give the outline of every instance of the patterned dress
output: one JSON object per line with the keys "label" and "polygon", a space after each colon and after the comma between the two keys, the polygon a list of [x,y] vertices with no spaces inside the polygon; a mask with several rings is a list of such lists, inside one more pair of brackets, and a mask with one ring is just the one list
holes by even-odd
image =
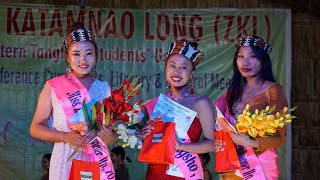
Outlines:
{"label": "patterned dress", "polygon": [[[49,178],[51,180],[68,180],[69,175],[72,161],[72,159],[85,159],[86,157],[80,153],[76,153],[71,159],[67,161],[68,157],[74,150],[74,148],[68,144],[61,142],[59,143],[55,143],[53,149],[52,156],[50,161]],[[53,118],[53,128],[57,130],[67,132],[71,131],[67,124],[67,120],[61,105],[55,94],[51,88],[53,112],[52,116]],[[110,96],[110,89],[107,82],[103,82],[99,80],[95,80],[89,90],[89,94],[91,98],[96,99],[94,100],[99,101],[106,97]]]}

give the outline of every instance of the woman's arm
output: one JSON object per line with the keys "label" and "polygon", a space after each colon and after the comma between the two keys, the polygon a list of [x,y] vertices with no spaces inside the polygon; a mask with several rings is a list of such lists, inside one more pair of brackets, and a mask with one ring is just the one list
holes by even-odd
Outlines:
{"label": "woman's arm", "polygon": [[[270,148],[276,148],[281,146],[285,143],[286,137],[286,126],[282,127],[284,128],[277,128],[277,132],[275,133],[271,136],[262,137],[258,137],[254,139],[249,138],[249,136],[245,134],[241,133],[237,134],[233,133],[230,133],[230,137],[231,136],[234,143],[241,145],[255,148],[255,151],[259,151],[262,152]],[[272,112],[277,113],[275,112],[280,111],[284,108],[283,107],[287,106],[287,101],[283,92],[282,87],[278,84],[274,84],[264,93],[261,95],[265,97],[259,97],[259,101],[266,99],[267,99],[266,105],[267,104],[271,107],[275,105],[276,105],[276,109]],[[255,102],[252,104],[263,104],[263,102]],[[253,109],[250,110],[253,111]]]}
{"label": "woman's arm", "polygon": [[47,127],[47,125],[48,119],[52,111],[53,107],[52,108],[51,90],[51,86],[47,83],[44,87],[42,91],[39,96],[38,102],[34,116],[30,126],[30,134],[31,136],[44,141],[53,142],[63,142],[68,143],[74,146],[79,147],[83,144],[85,139],[78,132],[74,131],[68,132],[64,132],[56,130],[53,130]]}
{"label": "woman's arm", "polygon": [[[281,146],[285,143],[286,137],[286,126],[282,127],[284,128],[277,128],[277,132],[273,135],[262,138],[257,138],[258,143],[258,147],[257,151],[264,151],[267,149],[272,148],[276,148]],[[274,84],[276,85],[271,86],[271,88],[267,90],[268,105],[271,107],[275,105],[276,109],[273,111],[274,115],[277,111],[281,113],[283,108],[288,106],[287,100],[282,87],[278,84]]]}
{"label": "woman's arm", "polygon": [[213,109],[210,101],[208,97],[204,96],[201,96],[197,101],[195,105],[195,109],[197,112],[197,114],[201,124],[202,130],[204,136],[204,140],[196,143],[185,144],[179,143],[177,140],[176,147],[177,149],[189,152],[196,153],[200,153],[213,152],[214,150],[214,134],[213,136],[214,130],[214,125],[215,123]]}

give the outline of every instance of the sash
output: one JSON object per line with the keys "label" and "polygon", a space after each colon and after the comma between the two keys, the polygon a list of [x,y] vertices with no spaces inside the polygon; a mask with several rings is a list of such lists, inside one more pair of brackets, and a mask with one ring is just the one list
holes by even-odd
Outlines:
{"label": "sash", "polygon": [[67,79],[66,75],[62,75],[54,78],[48,81],[52,88],[60,103],[65,114],[67,119],[71,118],[72,116],[82,108],[82,103],[85,98],[87,101],[91,99],[87,90],[86,89],[75,76],[72,72],[70,75],[71,80]]}
{"label": "sash", "polygon": [[[194,153],[186,152],[181,150],[177,150],[175,154],[174,159],[174,164],[169,166],[169,169],[167,170],[167,174],[173,176],[181,177],[186,179],[187,180],[202,180],[203,178],[203,171],[201,162],[199,157],[198,154]],[[189,140],[188,134],[187,136],[184,143],[191,143],[190,138]]]}
{"label": "sash", "polygon": [[[277,156],[275,149],[269,149],[267,150],[257,157],[252,147],[248,147],[244,148],[243,146],[237,146],[237,152],[239,160],[241,167],[240,171],[242,175],[245,180],[249,179],[252,180],[278,179],[279,175],[278,161]],[[235,124],[236,120],[231,114],[226,103],[226,92],[214,103],[221,111],[230,123],[233,125]]]}
{"label": "sash", "polygon": [[[66,116],[68,125],[72,123],[76,123],[81,121],[85,121],[84,118],[82,109],[82,103],[85,98],[87,101],[91,99],[87,90],[82,84],[76,77],[76,76],[70,73],[71,81],[64,75],[56,77],[48,81],[57,97],[61,105]],[[96,162],[99,162],[100,166],[100,175],[101,179],[110,179],[115,180],[115,175],[113,166],[108,149],[105,146],[103,142],[99,137],[95,137],[87,146],[83,148],[83,150],[89,159]]]}
{"label": "sash", "polygon": [[[192,153],[183,151],[182,150],[178,150],[175,154],[174,159],[174,164],[170,165],[166,173],[167,174],[173,176],[182,177],[188,180],[203,179],[203,172],[201,163],[200,159],[196,153]],[[158,97],[156,97],[149,101],[145,106],[150,117],[156,104],[158,99]],[[190,139],[188,135],[184,138],[184,143],[191,143]],[[166,96],[169,97],[169,95],[167,92]]]}
{"label": "sash", "polygon": [[110,155],[110,154],[104,143],[99,137],[95,137],[94,139],[90,141],[90,145],[89,143],[84,149],[84,153],[85,152],[90,155],[89,156],[93,157],[93,161],[95,162],[99,162],[100,166],[100,179],[107,180],[105,179],[115,180],[115,173]]}
{"label": "sash", "polygon": [[238,154],[241,167],[240,171],[244,179],[257,180],[277,180],[279,176],[279,170],[277,162],[277,155],[275,150],[273,149],[269,149],[267,150],[257,157],[252,147],[248,147],[244,148],[243,146],[238,146],[237,151]]}

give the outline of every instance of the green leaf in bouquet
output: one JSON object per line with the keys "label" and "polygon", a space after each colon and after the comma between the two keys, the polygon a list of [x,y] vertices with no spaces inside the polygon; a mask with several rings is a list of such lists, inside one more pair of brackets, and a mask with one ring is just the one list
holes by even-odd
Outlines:
{"label": "green leaf in bouquet", "polygon": [[110,118],[110,113],[108,113],[106,114],[107,118],[106,116],[104,120],[103,120],[106,126],[110,125],[109,124]]}
{"label": "green leaf in bouquet", "polygon": [[291,112],[297,109],[297,106],[295,106],[293,107],[289,110]]}
{"label": "green leaf in bouquet", "polygon": [[97,129],[98,125],[96,121],[97,114],[96,111],[96,104],[91,103],[93,104],[91,105],[92,107],[92,116],[90,129],[93,130]]}
{"label": "green leaf in bouquet", "polygon": [[142,106],[143,106],[148,103],[151,99],[147,100],[141,104],[139,105]]}
{"label": "green leaf in bouquet", "polygon": [[100,113],[104,113],[104,102],[102,100],[101,104]]}
{"label": "green leaf in bouquet", "polygon": [[131,86],[132,86],[138,82],[139,77],[137,77],[133,79],[130,85]]}
{"label": "green leaf in bouquet", "polygon": [[96,113],[96,109],[95,104],[91,103],[92,111],[92,118],[90,119],[95,120],[97,115]]}
{"label": "green leaf in bouquet", "polygon": [[273,106],[269,109],[269,113],[271,113],[275,110],[276,106],[275,104],[274,106]]}
{"label": "green leaf in bouquet", "polygon": [[139,89],[142,85],[142,83],[138,84],[137,85],[132,91],[133,91],[133,92]]}
{"label": "green leaf in bouquet", "polygon": [[84,98],[82,105],[84,115],[87,123],[88,123],[88,127],[90,127],[90,118],[88,110],[86,103],[86,101]]}

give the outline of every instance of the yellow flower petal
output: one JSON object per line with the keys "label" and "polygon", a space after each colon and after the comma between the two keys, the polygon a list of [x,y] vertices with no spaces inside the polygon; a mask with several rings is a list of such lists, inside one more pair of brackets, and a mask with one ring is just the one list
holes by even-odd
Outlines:
{"label": "yellow flower petal", "polygon": [[248,129],[248,133],[250,136],[255,138],[257,135],[257,131],[252,127]]}
{"label": "yellow flower petal", "polygon": [[239,133],[240,132],[244,132],[244,133],[248,131],[248,127],[247,126],[240,123],[238,123],[237,125],[236,123],[236,127]]}
{"label": "yellow flower petal", "polygon": [[268,105],[265,110],[268,111],[270,108]]}

